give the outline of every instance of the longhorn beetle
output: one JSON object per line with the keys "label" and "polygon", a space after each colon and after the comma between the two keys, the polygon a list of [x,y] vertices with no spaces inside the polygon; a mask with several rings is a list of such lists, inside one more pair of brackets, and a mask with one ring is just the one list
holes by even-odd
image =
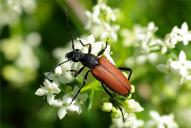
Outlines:
{"label": "longhorn beetle", "polygon": [[[127,96],[131,89],[131,85],[129,81],[132,73],[132,69],[131,68],[121,67],[118,68],[115,66],[108,60],[104,57],[102,55],[106,49],[108,45],[108,41],[106,41],[106,45],[105,48],[100,51],[96,56],[92,54],[91,53],[91,48],[92,50],[91,44],[83,44],[83,43],[80,39],[79,41],[82,46],[88,46],[88,53],[82,53],[79,49],[75,49],[74,43],[71,32],[70,28],[69,23],[67,12],[67,8],[64,9],[66,9],[65,14],[66,12],[67,26],[68,28],[70,33],[70,37],[72,41],[72,47],[73,51],[70,52],[65,55],[65,56],[67,60],[57,65],[56,67],[61,65],[69,61],[77,62],[81,62],[83,66],[78,71],[76,70],[70,70],[68,71],[74,72],[74,77],[77,77],[85,68],[89,68],[84,77],[82,86],[80,88],[76,94],[73,98],[71,104],[77,96],[80,92],[80,91],[86,83],[87,81],[88,74],[91,72],[92,74],[101,84],[106,93],[110,96],[113,101],[114,102],[115,102],[117,106],[120,110],[122,114],[123,120],[124,121],[125,121],[123,113],[121,108],[115,98],[115,96],[113,96],[107,88],[118,94],[123,96]],[[120,70],[125,71],[129,71],[130,73],[127,79],[125,76]],[[49,78],[46,75],[47,79]]]}

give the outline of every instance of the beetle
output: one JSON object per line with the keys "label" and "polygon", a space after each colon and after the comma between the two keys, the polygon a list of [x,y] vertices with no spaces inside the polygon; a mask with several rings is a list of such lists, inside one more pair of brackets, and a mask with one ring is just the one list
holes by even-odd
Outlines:
{"label": "beetle", "polygon": [[[88,75],[91,71],[91,73],[101,84],[106,93],[107,93],[116,104],[117,106],[120,110],[122,114],[123,120],[124,122],[124,118],[122,110],[115,98],[115,97],[108,89],[108,88],[114,92],[118,94],[123,96],[127,96],[129,93],[131,89],[131,85],[129,81],[132,73],[132,69],[131,68],[121,67],[118,68],[112,64],[108,59],[101,55],[105,52],[105,51],[108,45],[108,41],[106,41],[106,43],[105,48],[98,52],[97,56],[91,54],[91,50],[92,48],[91,44],[84,44],[80,39],[79,41],[80,43],[83,47],[88,46],[88,53],[82,53],[79,49],[75,49],[73,40],[69,24],[67,13],[66,12],[67,26],[69,30],[70,34],[69,34],[72,41],[72,51],[66,54],[65,57],[67,60],[57,65],[56,66],[56,67],[61,65],[69,61],[77,62],[81,62],[83,66],[78,70],[70,70],[68,71],[74,72],[74,77],[76,77],[86,68],[90,69],[86,72],[86,73],[84,77],[82,85],[77,92],[73,98],[71,103],[72,103],[86,83],[87,81]],[[128,78],[121,72],[121,70],[130,72]]]}
{"label": "beetle", "polygon": [[[118,68],[114,65],[106,58],[103,56],[102,55],[105,51],[108,45],[108,43],[106,40],[106,44],[105,48],[100,51],[96,56],[92,54],[91,53],[91,44],[84,44],[80,39],[79,41],[83,47],[88,46],[88,53],[82,53],[79,49],[75,49],[73,39],[72,42],[72,47],[73,51],[66,53],[65,57],[67,60],[57,65],[56,67],[61,65],[69,61],[77,62],[81,62],[83,66],[78,70],[67,70],[73,72],[74,72],[74,77],[77,77],[85,68],[89,68],[84,77],[82,86],[79,89],[73,98],[71,104],[80,92],[83,87],[86,83],[87,82],[88,74],[91,72],[94,77],[99,81],[100,81],[102,86],[105,91],[112,99],[120,110],[122,114],[123,120],[124,122],[124,118],[122,110],[115,98],[110,92],[107,88],[118,94],[123,96],[127,96],[129,93],[131,89],[131,85],[129,81],[132,73],[132,69],[131,68],[121,67]],[[130,72],[128,78],[120,71],[128,71]]]}

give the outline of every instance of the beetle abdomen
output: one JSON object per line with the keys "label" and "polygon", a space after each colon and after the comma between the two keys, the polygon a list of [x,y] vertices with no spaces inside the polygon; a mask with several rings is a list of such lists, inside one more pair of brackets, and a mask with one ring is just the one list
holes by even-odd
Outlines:
{"label": "beetle abdomen", "polygon": [[91,71],[91,72],[94,76],[94,77],[100,81],[110,89],[119,94],[124,96],[128,94],[131,88],[131,85],[128,80],[122,72],[117,68],[109,61],[104,57],[100,57],[98,61],[100,63],[94,67]]}

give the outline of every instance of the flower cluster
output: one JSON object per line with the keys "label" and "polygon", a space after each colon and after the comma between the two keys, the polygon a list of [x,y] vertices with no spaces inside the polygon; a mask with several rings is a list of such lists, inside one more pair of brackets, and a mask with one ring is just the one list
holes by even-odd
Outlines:
{"label": "flower cluster", "polygon": [[150,111],[150,113],[151,119],[147,122],[146,127],[149,128],[154,128],[152,127],[161,128],[178,128],[178,126],[176,122],[174,120],[174,116],[173,114],[160,116],[160,114],[158,112],[154,111]]}
{"label": "flower cluster", "polygon": [[30,14],[34,12],[36,8],[36,0],[8,0],[1,2],[0,7],[0,16],[1,18],[0,23],[0,28],[3,25],[7,24],[12,25],[16,24],[19,20],[19,16],[24,12]]}
{"label": "flower cluster", "polygon": [[162,44],[162,53],[166,53],[168,49],[176,48],[175,47],[175,46],[178,42],[182,42],[184,45],[188,45],[188,44],[191,40],[191,33],[188,29],[188,26],[186,22],[184,22],[181,27],[182,28],[178,28],[177,26],[174,27],[170,33],[166,35],[165,39]]}
{"label": "flower cluster", "polygon": [[86,15],[88,19],[87,22],[86,27],[90,32],[92,34],[97,38],[100,38],[101,40],[109,38],[113,41],[117,41],[118,38],[117,33],[118,29],[119,31],[119,25],[115,25],[117,10],[111,8],[105,4],[106,3],[100,0],[97,5],[95,5],[92,12],[88,11],[85,12]]}
{"label": "flower cluster", "polygon": [[3,54],[6,59],[7,60],[12,62],[12,64],[7,65],[2,68],[2,73],[4,78],[10,82],[15,83],[14,86],[25,85],[23,84],[31,81],[34,80],[35,77],[37,72],[36,73],[36,69],[38,69],[39,65],[39,61],[35,52],[35,50],[39,45],[41,41],[41,38],[39,34],[35,32],[29,34],[25,37],[20,36],[22,35],[17,35],[13,36],[8,39],[3,39],[1,42],[0,46],[1,46],[0,50]]}
{"label": "flower cluster", "polygon": [[59,83],[58,85],[56,81],[50,82],[50,81],[46,79],[43,84],[45,86],[40,87],[35,93],[36,95],[41,96],[47,96],[47,101],[51,106],[59,108],[58,111],[58,116],[60,119],[64,118],[67,113],[67,111],[73,111],[78,113],[79,115],[82,111],[82,106],[83,102],[87,99],[87,94],[79,94],[79,95],[73,102],[72,99],[75,95],[79,89],[76,85],[73,89],[72,91],[72,88],[66,88],[65,86],[65,92],[67,92],[63,95],[62,99],[56,99],[56,94],[58,94],[62,91],[61,90],[59,87]]}

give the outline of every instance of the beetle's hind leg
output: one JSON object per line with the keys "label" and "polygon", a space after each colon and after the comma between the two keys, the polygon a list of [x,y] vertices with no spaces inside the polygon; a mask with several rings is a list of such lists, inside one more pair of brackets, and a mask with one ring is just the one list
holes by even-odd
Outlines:
{"label": "beetle's hind leg", "polygon": [[111,98],[119,109],[121,111],[123,122],[125,122],[124,114],[123,113],[122,109],[119,104],[115,98],[109,91],[108,89],[107,91],[107,89],[102,82],[101,84],[105,91]]}
{"label": "beetle's hind leg", "polygon": [[132,74],[132,69],[131,68],[123,67],[119,67],[120,70],[125,71],[129,71],[130,73],[128,77],[128,79],[129,81]]}

